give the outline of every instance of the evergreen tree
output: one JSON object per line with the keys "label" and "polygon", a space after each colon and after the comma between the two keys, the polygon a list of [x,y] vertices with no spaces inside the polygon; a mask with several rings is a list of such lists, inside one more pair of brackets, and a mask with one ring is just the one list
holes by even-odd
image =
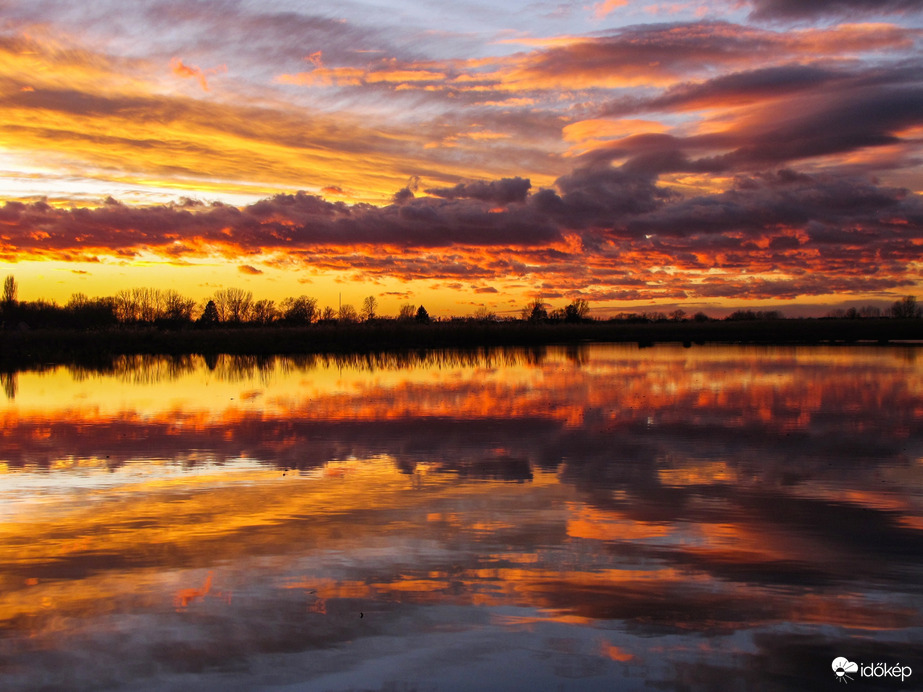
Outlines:
{"label": "evergreen tree", "polygon": [[202,326],[209,326],[218,324],[219,320],[218,311],[214,300],[209,300],[206,305],[201,316],[198,321]]}
{"label": "evergreen tree", "polygon": [[430,318],[425,308],[421,305],[418,309],[416,313],[415,320],[421,323],[430,323]]}

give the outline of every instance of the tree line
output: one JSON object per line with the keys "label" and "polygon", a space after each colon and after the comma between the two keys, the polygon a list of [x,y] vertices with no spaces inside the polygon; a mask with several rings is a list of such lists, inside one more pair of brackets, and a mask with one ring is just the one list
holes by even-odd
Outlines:
{"label": "tree line", "polygon": [[[176,290],[144,287],[120,290],[113,296],[91,298],[81,293],[74,293],[64,306],[48,300],[18,301],[18,284],[13,276],[7,276],[4,282],[0,313],[0,320],[5,328],[98,328],[147,325],[168,328],[231,326],[303,326],[319,323],[335,324],[389,320],[408,323],[429,323],[431,319],[425,307],[409,304],[401,305],[396,317],[381,316],[375,295],[366,297],[358,311],[352,304],[342,304],[336,309],[330,306],[320,307],[316,298],[306,295],[287,297],[279,302],[269,299],[254,300],[252,292],[233,287],[216,290],[213,295],[201,302],[182,295]],[[583,299],[575,299],[563,308],[554,309],[540,297],[534,299],[521,310],[519,320],[531,323],[582,322],[591,321],[589,303]],[[923,311],[914,296],[907,296],[895,302],[885,314],[871,306],[832,313],[828,317],[855,319],[887,316],[902,319],[922,317]],[[609,321],[640,322],[700,322],[712,320],[701,311],[689,318],[681,308],[668,313],[619,313]],[[727,316],[726,321],[784,319],[779,311],[738,310]],[[502,321],[496,314],[482,306],[470,317],[449,319],[483,322]]]}
{"label": "tree line", "polygon": [[[432,320],[424,305],[403,304],[395,317],[381,316],[376,296],[367,296],[359,309],[348,303],[339,305],[336,309],[330,306],[321,307],[316,298],[305,295],[286,298],[278,302],[271,299],[254,299],[252,292],[234,287],[217,289],[211,297],[199,302],[174,290],[145,287],[124,289],[111,296],[91,298],[82,293],[74,293],[64,306],[48,300],[18,301],[18,284],[13,276],[7,276],[4,282],[3,297],[0,303],[0,320],[5,328],[102,328],[120,326],[154,326],[168,328],[230,326],[304,326],[320,323],[334,324],[395,320],[401,322],[428,323]],[[538,311],[532,319],[586,319],[589,308],[585,301],[576,301],[559,312]],[[482,321],[498,321],[497,316],[486,309],[480,309],[471,319]]]}

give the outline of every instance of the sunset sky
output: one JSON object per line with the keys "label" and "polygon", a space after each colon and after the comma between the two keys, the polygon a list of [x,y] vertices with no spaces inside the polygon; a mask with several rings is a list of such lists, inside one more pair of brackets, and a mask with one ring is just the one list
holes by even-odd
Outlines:
{"label": "sunset sky", "polygon": [[0,0],[0,275],[15,275],[22,299],[66,300],[76,291],[95,297],[138,286],[174,288],[201,301],[221,287],[242,287],[261,299],[310,294],[323,306],[377,296],[382,314],[395,314],[402,303],[424,304],[432,314],[468,314],[483,306],[510,315],[537,295],[556,308],[582,297],[599,313],[681,306],[688,310],[801,305],[805,311],[919,295],[923,279],[923,0],[767,0],[528,2],[370,0],[249,2],[244,0],[51,1]]}

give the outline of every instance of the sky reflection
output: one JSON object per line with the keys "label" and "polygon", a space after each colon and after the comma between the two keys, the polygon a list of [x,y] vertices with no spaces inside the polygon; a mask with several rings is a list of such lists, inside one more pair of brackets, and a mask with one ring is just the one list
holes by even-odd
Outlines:
{"label": "sky reflection", "polygon": [[594,347],[483,354],[430,354],[405,359],[268,361],[131,359],[103,371],[50,370],[16,373],[16,396],[0,399],[0,679],[8,689],[385,689],[548,688],[596,689],[693,688],[815,689],[834,680],[829,663],[836,656],[923,666],[920,608],[923,543],[923,371],[913,349]]}

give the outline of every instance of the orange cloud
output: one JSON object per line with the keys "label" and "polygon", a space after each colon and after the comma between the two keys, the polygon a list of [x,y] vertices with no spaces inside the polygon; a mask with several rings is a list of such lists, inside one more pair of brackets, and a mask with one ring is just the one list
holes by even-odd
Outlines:
{"label": "orange cloud", "polygon": [[622,7],[628,4],[627,0],[606,0],[593,5],[593,15],[595,19],[599,20],[604,18],[617,8]]}
{"label": "orange cloud", "polygon": [[181,61],[178,57],[173,57],[170,64],[173,74],[185,78],[192,78],[198,80],[203,91],[209,91],[209,86],[207,80],[207,75],[219,74],[227,71],[227,67],[223,65],[219,67],[209,69],[204,71],[196,66],[188,66]]}

